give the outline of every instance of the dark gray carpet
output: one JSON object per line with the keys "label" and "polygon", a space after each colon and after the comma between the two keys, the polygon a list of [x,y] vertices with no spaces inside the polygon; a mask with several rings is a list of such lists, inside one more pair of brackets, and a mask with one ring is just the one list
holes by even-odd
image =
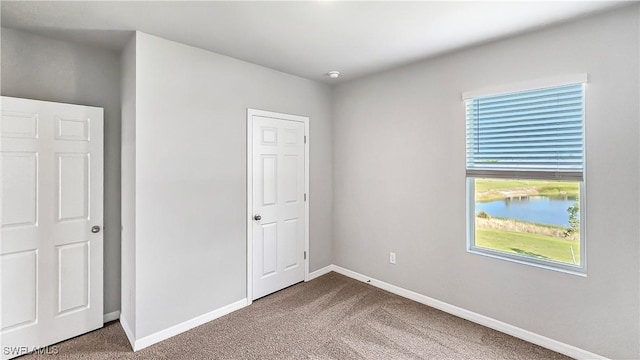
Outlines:
{"label": "dark gray carpet", "polygon": [[250,306],[135,353],[131,349],[119,322],[112,322],[101,329],[58,344],[58,355],[28,355],[20,359],[44,358],[51,359],[253,359],[560,359],[567,359],[560,354],[378,289],[335,273],[331,273],[306,283],[301,283],[256,301]]}

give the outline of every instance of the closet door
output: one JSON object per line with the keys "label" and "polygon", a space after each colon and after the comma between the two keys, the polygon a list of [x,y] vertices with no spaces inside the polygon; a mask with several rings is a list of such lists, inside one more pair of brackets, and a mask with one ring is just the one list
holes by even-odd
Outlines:
{"label": "closet door", "polygon": [[252,300],[262,297],[304,280],[306,265],[306,251],[305,236],[307,227],[305,170],[307,166],[305,156],[306,118],[284,114],[261,112],[257,114],[250,114],[250,125],[252,129],[252,187],[251,191],[252,205],[252,280],[253,284]]}
{"label": "closet door", "polygon": [[[0,333],[1,355],[5,360],[102,327],[103,320],[103,110],[99,108],[6,97],[2,97],[0,158],[2,173],[2,211],[0,231],[0,271],[1,276],[0,297],[1,302]],[[56,349],[42,349],[50,352]]]}

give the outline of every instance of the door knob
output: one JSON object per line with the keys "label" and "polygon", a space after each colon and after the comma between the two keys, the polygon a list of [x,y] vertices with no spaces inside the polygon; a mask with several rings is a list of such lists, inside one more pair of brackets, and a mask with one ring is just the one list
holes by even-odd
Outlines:
{"label": "door knob", "polygon": [[260,221],[262,217],[260,216],[262,215],[257,214],[253,216],[254,220],[259,221]]}
{"label": "door knob", "polygon": [[92,233],[99,233],[101,229],[101,227],[97,225],[96,225],[92,227],[91,230]]}

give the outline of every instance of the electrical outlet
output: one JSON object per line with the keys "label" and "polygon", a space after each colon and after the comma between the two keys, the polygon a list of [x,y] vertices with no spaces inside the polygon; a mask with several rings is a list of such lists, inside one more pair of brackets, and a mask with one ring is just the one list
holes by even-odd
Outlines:
{"label": "electrical outlet", "polygon": [[394,264],[396,264],[396,253],[394,252],[390,252],[389,255],[389,263]]}

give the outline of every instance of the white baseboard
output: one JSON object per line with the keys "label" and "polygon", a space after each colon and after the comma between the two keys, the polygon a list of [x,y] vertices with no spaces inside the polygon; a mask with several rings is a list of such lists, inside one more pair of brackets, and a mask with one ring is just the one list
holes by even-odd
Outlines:
{"label": "white baseboard", "polygon": [[135,339],[134,333],[125,318],[126,317],[120,317],[119,321],[126,335],[128,340],[132,347],[132,349],[134,349]]}
{"label": "white baseboard", "polygon": [[305,281],[310,281],[316,278],[326,274],[332,271],[333,269],[333,265],[329,265],[327,266],[312,272],[308,274],[307,280]]}
{"label": "white baseboard", "polygon": [[210,312],[157,332],[138,339],[131,343],[134,351],[137,351],[184,332],[218,318],[240,309],[248,305],[247,299],[245,298]]}
{"label": "white baseboard", "polygon": [[113,321],[119,319],[120,315],[120,311],[118,310],[112,312],[104,314],[103,317],[103,323],[105,323]]}
{"label": "white baseboard", "polygon": [[338,273],[354,279],[367,283],[384,290],[415,301],[440,310],[459,317],[535,344],[568,356],[577,359],[607,359],[602,356],[561,342],[532,332],[500,321],[447,303],[423,295],[364,275],[341,267],[336,265],[330,265],[331,269]]}

